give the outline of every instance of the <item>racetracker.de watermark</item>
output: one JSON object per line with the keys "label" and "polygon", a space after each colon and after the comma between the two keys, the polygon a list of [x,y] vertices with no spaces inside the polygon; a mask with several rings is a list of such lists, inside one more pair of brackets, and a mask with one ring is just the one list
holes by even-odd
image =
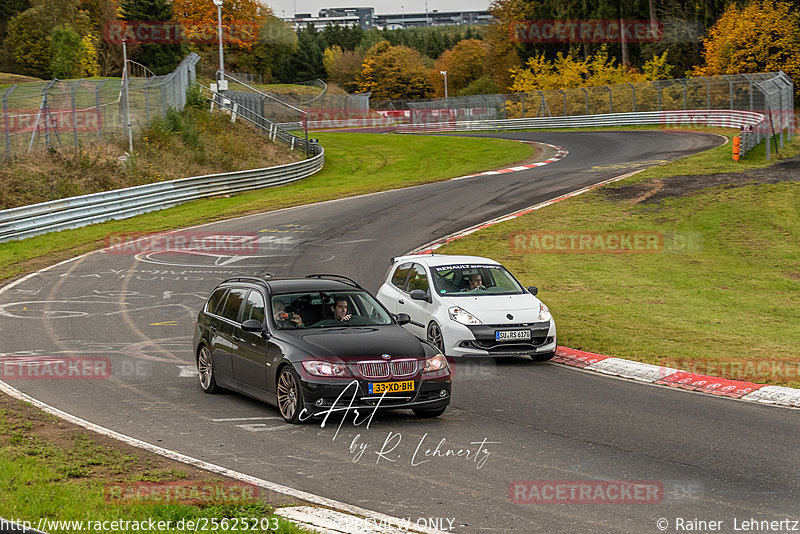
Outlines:
{"label": "racetracker.de watermark", "polygon": [[112,365],[110,358],[104,357],[12,357],[0,359],[0,380],[6,381],[11,380],[105,380],[111,377]]}
{"label": "racetracker.de watermark", "polygon": [[658,481],[621,480],[519,480],[511,483],[508,489],[509,500],[516,504],[656,504],[662,502],[664,495],[664,489],[662,483]]}
{"label": "racetracker.de watermark", "polygon": [[568,20],[544,19],[538,20],[515,21],[509,27],[511,41],[521,43],[619,43],[623,42],[634,43],[660,42],[664,35],[664,28],[661,21],[639,20],[603,19]]}
{"label": "racetracker.de watermark", "polygon": [[586,230],[543,230],[515,232],[509,235],[508,241],[511,252],[519,254],[654,254],[668,252],[696,252],[703,249],[703,235],[697,232],[665,232],[650,230],[628,230],[608,231]]}
{"label": "racetracker.de watermark", "polygon": [[717,359],[707,360],[684,358],[664,358],[658,363],[664,368],[677,369],[694,374],[721,377],[729,379],[746,381],[759,380],[780,380],[791,381],[800,379],[800,361],[786,361],[765,359],[755,360],[736,359],[724,360]]}
{"label": "racetracker.de watermark", "polygon": [[[218,27],[216,23],[199,22],[191,24],[184,24],[168,21],[108,21],[103,28],[103,36],[105,41],[111,44],[121,45],[124,41],[129,44],[216,44],[218,40]],[[254,43],[258,38],[259,27],[257,23],[250,21],[235,21],[226,23],[223,27],[223,42],[230,42],[235,41],[247,43]]]}
{"label": "racetracker.de watermark", "polygon": [[132,234],[111,234],[105,238],[105,252],[112,254],[129,255],[152,252],[193,253],[232,255],[256,255],[259,248],[259,235],[254,233],[228,234],[222,234],[207,232],[178,232],[174,233],[143,236]]}
{"label": "racetracker.de watermark", "polygon": [[106,502],[114,504],[154,504],[177,503],[191,505],[230,504],[234,503],[238,504],[253,503],[259,495],[259,488],[251,484],[240,482],[227,482],[177,481],[160,483],[146,482],[107,484],[104,488],[104,494]]}

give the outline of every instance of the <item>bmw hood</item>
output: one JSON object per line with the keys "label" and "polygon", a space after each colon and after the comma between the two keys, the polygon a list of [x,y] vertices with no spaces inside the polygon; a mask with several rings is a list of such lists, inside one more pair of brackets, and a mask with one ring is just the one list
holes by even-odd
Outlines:
{"label": "bmw hood", "polygon": [[[456,306],[463,308],[484,323],[491,324],[516,323],[537,322],[541,301],[533,295],[527,293],[512,295],[483,295],[442,298],[447,307]],[[509,319],[509,313],[513,318]]]}
{"label": "bmw hood", "polygon": [[389,354],[393,359],[399,357],[426,357],[424,345],[414,336],[398,325],[387,326],[356,326],[292,330],[290,335],[297,340],[296,346],[308,352],[309,356],[319,356],[360,357],[380,358],[382,354]]}

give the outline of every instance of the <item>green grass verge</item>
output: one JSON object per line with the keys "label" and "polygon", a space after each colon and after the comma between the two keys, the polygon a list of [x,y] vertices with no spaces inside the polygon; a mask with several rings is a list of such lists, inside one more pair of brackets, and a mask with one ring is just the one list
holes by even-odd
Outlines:
{"label": "green grass verge", "polygon": [[[561,202],[519,218],[493,226],[442,247],[441,253],[487,256],[499,260],[519,276],[523,284],[540,286],[542,299],[551,307],[558,324],[559,344],[593,352],[646,362],[678,366],[719,376],[800,388],[797,348],[800,343],[800,269],[798,265],[800,225],[800,188],[796,182],[713,187],[654,203],[639,203],[613,196],[611,188],[621,189],[632,183],[678,175],[737,171],[769,164],[752,151],[746,163],[731,161],[730,144],[643,172],[633,177]],[[590,232],[653,231],[666,236],[664,252],[651,254],[519,253],[512,244],[516,232],[545,231],[569,235]],[[781,154],[787,156],[800,154],[800,142],[796,136]]]}
{"label": "green grass verge", "polygon": [[281,187],[264,189],[224,198],[206,199],[120,221],[116,221],[0,244],[0,282],[101,246],[104,238],[110,234],[139,232],[149,233],[297,205],[437,181],[498,167],[530,157],[533,151],[531,145],[506,140],[423,136],[392,136],[388,134],[334,133],[314,133],[326,151],[326,164],[322,171],[302,181]]}
{"label": "green grass verge", "polygon": [[[221,500],[212,493],[211,498],[195,504],[171,502],[158,496],[148,501],[134,497],[133,489],[149,482],[151,495],[158,495],[152,490],[177,483],[189,488],[225,487],[223,481],[199,470],[183,471],[181,465],[146,453],[139,454],[131,448],[124,449],[114,441],[88,434],[26,404],[4,396],[0,410],[0,506],[0,516],[8,520],[30,521],[33,528],[41,528],[50,533],[69,533],[83,530],[74,525],[54,525],[55,521],[99,522],[121,520],[135,522],[170,521],[173,528],[159,529],[164,532],[193,532],[193,528],[185,528],[187,521],[209,525],[226,517],[229,525],[237,518],[257,518],[264,521],[264,528],[254,532],[279,532],[287,534],[306,532],[272,514],[274,508],[257,497],[257,488],[227,481],[229,499]],[[109,524],[101,530],[117,532],[151,532],[150,528],[137,529],[130,525],[113,527]],[[38,523],[40,517],[52,521],[46,525]],[[182,519],[184,528],[176,528]],[[124,495],[129,498],[117,499],[113,497]],[[229,531],[214,528],[213,532]]]}

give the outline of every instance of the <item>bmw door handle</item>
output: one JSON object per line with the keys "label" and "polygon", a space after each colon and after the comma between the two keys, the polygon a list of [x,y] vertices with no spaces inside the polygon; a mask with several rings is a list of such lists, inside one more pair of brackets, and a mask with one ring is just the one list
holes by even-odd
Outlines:
{"label": "bmw door handle", "polygon": [[240,342],[243,341],[243,338],[239,337],[234,335],[232,339],[236,342]]}
{"label": "bmw door handle", "polygon": [[217,330],[218,329],[214,326],[212,325],[208,325],[210,326],[208,327],[211,332],[216,332]]}
{"label": "bmw door handle", "polygon": [[403,299],[399,299],[399,304],[404,304],[404,300]]}

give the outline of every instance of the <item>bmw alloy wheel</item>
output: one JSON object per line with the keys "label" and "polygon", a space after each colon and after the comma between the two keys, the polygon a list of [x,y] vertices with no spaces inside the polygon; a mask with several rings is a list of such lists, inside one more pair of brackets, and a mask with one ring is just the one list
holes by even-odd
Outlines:
{"label": "bmw alloy wheel", "polygon": [[201,386],[205,393],[213,394],[219,390],[214,377],[213,364],[209,349],[204,344],[198,353],[197,366]]}
{"label": "bmw alloy wheel", "polygon": [[299,416],[303,406],[303,399],[299,384],[295,374],[291,368],[287,366],[282,369],[279,376],[277,386],[277,400],[280,413],[284,420],[290,423],[295,424],[300,422]]}

